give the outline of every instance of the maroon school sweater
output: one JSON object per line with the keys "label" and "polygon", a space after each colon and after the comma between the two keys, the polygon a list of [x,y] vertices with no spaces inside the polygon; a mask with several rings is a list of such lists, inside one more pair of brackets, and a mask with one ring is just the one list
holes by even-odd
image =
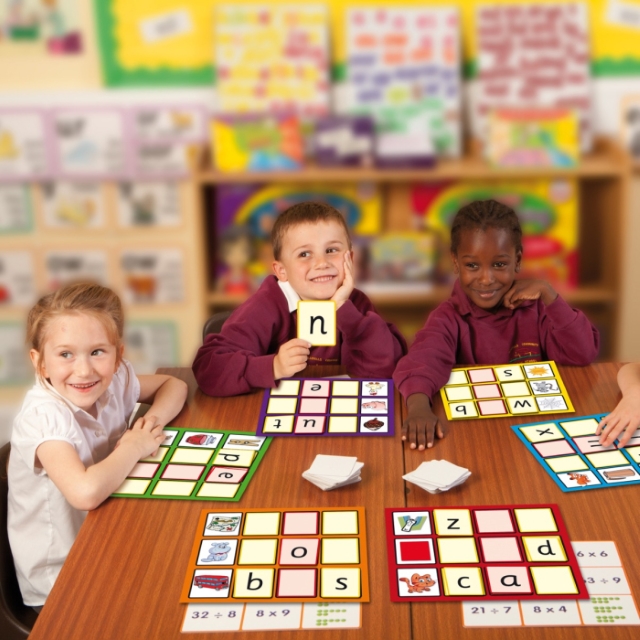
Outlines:
{"label": "maroon school sweater", "polygon": [[[227,396],[246,393],[256,388],[274,387],[273,360],[280,346],[297,335],[296,312],[289,312],[287,301],[274,276],[268,276],[259,290],[237,309],[224,324],[220,333],[208,335],[196,356],[193,366],[194,375],[201,389],[211,396]],[[407,352],[406,342],[394,326],[385,322],[377,313],[367,296],[355,288],[350,297],[337,312],[338,344],[333,347],[311,347],[308,365],[343,364],[352,377],[373,378],[390,378],[399,358]]]}
{"label": "maroon school sweater", "polygon": [[400,360],[392,378],[405,399],[415,393],[423,393],[432,397],[447,381],[454,365],[505,364],[551,360],[563,365],[587,365],[596,358],[599,347],[599,333],[582,312],[572,308],[559,296],[548,307],[540,300],[524,302],[521,306],[513,310],[501,306],[495,313],[482,309],[469,300],[456,280],[450,299],[440,305],[430,314],[424,327],[417,334],[408,354]]}

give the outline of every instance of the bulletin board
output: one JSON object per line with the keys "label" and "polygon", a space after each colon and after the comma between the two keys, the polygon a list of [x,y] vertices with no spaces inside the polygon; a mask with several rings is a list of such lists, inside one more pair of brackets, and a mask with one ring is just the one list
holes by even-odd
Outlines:
{"label": "bulletin board", "polygon": [[[187,86],[210,85],[215,83],[213,23],[217,0],[141,0],[134,2],[123,0],[93,0],[105,85],[110,86]],[[640,34],[640,0],[590,0],[588,4],[591,37],[592,71],[595,76],[640,75],[640,50],[637,45]],[[329,10],[329,31],[333,48],[334,76],[337,80],[344,76],[343,64],[346,50],[345,31],[344,27],[346,7],[340,0],[325,0]],[[473,77],[475,73],[475,41],[473,28],[475,8],[487,0],[447,0],[446,5],[459,7],[462,19],[462,37],[466,76]],[[348,6],[390,6],[394,3],[381,3],[370,0],[351,0]],[[404,5],[443,5],[442,0],[405,0]],[[492,4],[527,2],[531,0],[492,0]],[[289,0],[270,0],[267,4],[294,4]],[[572,0],[537,0],[541,3],[566,2]],[[244,3],[257,4],[254,0],[237,0],[235,4]]]}

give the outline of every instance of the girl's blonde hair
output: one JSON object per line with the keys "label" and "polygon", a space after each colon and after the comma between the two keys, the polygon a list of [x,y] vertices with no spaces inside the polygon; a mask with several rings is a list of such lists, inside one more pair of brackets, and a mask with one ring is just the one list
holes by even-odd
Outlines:
{"label": "girl's blonde hair", "polygon": [[[55,292],[42,297],[30,311],[28,315],[26,333],[27,341],[35,351],[42,353],[48,329],[53,321],[61,316],[75,314],[87,314],[94,317],[103,324],[110,341],[116,348],[116,367],[120,364],[123,340],[124,314],[120,299],[112,290],[94,283],[79,282],[64,286]],[[41,378],[44,364],[43,358],[39,358],[36,374]]]}

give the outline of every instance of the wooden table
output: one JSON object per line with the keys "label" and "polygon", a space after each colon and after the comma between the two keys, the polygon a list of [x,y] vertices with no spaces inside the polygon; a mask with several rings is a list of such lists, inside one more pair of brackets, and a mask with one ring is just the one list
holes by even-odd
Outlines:
{"label": "wooden table", "polygon": [[[640,487],[634,486],[575,494],[563,494],[508,427],[515,422],[534,422],[536,418],[466,421],[453,424],[450,435],[425,454],[402,447],[399,435],[403,406],[396,403],[396,438],[280,438],[271,446],[240,503],[241,508],[266,507],[365,506],[367,522],[371,603],[363,605],[362,629],[334,631],[326,634],[316,631],[273,632],[282,638],[318,640],[320,636],[344,639],[379,638],[418,639],[437,634],[438,638],[573,638],[633,638],[638,636],[638,627],[596,628],[506,628],[464,629],[460,603],[400,604],[390,603],[384,527],[384,507],[540,503],[558,503],[573,540],[615,540],[634,594],[640,598],[640,559],[637,550],[640,533]],[[236,503],[111,499],[89,515],[31,635],[32,640],[59,638],[64,640],[189,638],[227,640],[239,638],[239,633],[180,634],[185,608],[178,601],[200,511],[213,505],[231,508]],[[254,431],[263,393],[224,399],[210,398],[198,391],[189,369],[161,370],[176,375],[190,383],[188,403],[172,424],[200,429],[219,428]],[[559,367],[579,416],[611,409],[620,397],[615,380],[618,365],[599,364],[584,368]],[[365,463],[362,482],[327,494],[300,478],[317,453],[355,455]],[[401,481],[401,476],[424,460],[438,457],[469,468],[474,473],[464,485],[444,494],[432,495]],[[336,367],[312,368],[313,376],[336,374]],[[436,410],[444,416],[439,402]]]}

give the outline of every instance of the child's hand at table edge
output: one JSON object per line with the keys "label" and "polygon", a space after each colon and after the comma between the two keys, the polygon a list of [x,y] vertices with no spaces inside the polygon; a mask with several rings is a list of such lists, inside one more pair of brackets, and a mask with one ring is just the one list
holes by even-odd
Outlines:
{"label": "child's hand at table edge", "polygon": [[349,298],[355,286],[354,282],[352,252],[350,251],[346,251],[344,257],[344,278],[342,283],[338,289],[337,289],[332,298],[336,303],[336,309],[339,309]]}
{"label": "child's hand at table edge", "polygon": [[295,338],[286,342],[281,345],[273,362],[274,380],[290,377],[306,368],[311,346],[306,340]]}
{"label": "child's hand at table edge", "polygon": [[619,440],[618,448],[625,447],[632,435],[640,425],[640,392],[634,392],[624,396],[612,412],[600,421],[595,434],[600,436],[600,445],[607,446],[613,444],[617,437]]}
{"label": "child's hand at table edge", "polygon": [[402,426],[402,441],[409,440],[411,450],[416,448],[421,451],[427,448],[431,448],[434,443],[434,435],[440,439],[444,438],[448,431],[448,423],[434,414],[431,408],[431,403],[429,398],[426,394],[416,393],[407,398],[408,417],[404,422]]}
{"label": "child's hand at table edge", "polygon": [[558,295],[552,287],[544,280],[523,279],[519,280],[515,280],[512,286],[504,296],[502,305],[510,309],[514,309],[520,306],[524,301],[541,299],[546,306],[552,303],[556,299]]}
{"label": "child's hand at table edge", "polygon": [[120,446],[124,445],[136,448],[140,451],[139,459],[155,455],[165,438],[163,431],[164,424],[155,416],[148,413],[137,419],[128,431],[127,429],[116,445]]}

